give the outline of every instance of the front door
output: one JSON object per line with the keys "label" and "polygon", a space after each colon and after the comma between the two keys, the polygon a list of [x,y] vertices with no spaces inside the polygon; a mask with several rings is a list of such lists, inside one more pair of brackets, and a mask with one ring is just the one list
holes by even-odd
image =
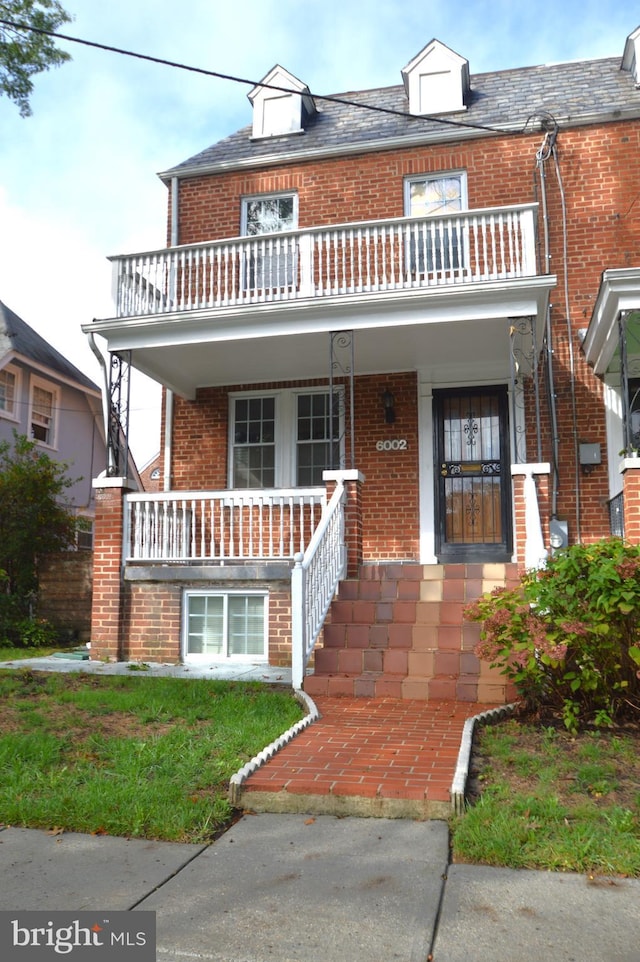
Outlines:
{"label": "front door", "polygon": [[507,392],[504,387],[434,391],[435,456],[436,460],[436,553],[440,562],[485,562],[510,560],[512,550],[510,464],[508,439]]}

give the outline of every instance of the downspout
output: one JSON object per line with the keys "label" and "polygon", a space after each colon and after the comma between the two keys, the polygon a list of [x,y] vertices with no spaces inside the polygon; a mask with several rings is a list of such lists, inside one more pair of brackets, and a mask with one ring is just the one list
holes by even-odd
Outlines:
{"label": "downspout", "polygon": [[572,424],[573,428],[576,500],[576,540],[580,544],[582,540],[581,533],[581,479],[579,461],[579,446],[577,412],[575,361],[573,342],[573,333],[571,325],[568,267],[567,207],[565,194],[556,147],[554,139],[551,149],[555,164],[556,176],[560,194],[562,209],[563,250],[564,291],[569,359]]}
{"label": "downspout", "polygon": [[[173,422],[174,400],[173,392],[167,388],[165,394],[165,437],[163,463],[163,488],[165,492],[171,491],[172,438],[173,432]],[[171,183],[170,247],[177,247],[179,240],[179,180],[177,176],[172,176]]]}
{"label": "downspout", "polygon": [[87,334],[90,347],[97,359],[103,374],[103,382],[102,401],[104,428],[104,435],[107,452],[107,457],[109,460],[107,464],[107,473],[109,476],[114,466],[113,461],[113,452],[108,442],[109,436],[109,419],[110,415],[109,406],[109,379],[105,360],[95,341],[95,335],[90,330]]}
{"label": "downspout", "polygon": [[[549,403],[551,422],[552,448],[551,518],[557,518],[557,508],[559,481],[559,444],[555,386],[553,367],[553,349],[551,319],[551,304],[547,308],[545,324],[548,380]],[[536,155],[536,162],[540,177],[540,187],[543,216],[544,246],[544,270],[546,274],[550,273],[549,217],[547,206],[546,184],[544,164],[549,158],[554,148],[557,132],[557,125],[551,134],[547,131],[542,145]]]}
{"label": "downspout", "polygon": [[173,392],[167,388],[165,395],[165,437],[163,463],[163,489],[166,493],[171,490],[171,464],[172,442],[171,443],[173,424]]}

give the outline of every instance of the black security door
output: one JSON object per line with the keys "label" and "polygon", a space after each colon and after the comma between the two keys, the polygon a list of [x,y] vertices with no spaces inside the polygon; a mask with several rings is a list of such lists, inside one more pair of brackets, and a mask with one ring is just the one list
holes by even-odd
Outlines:
{"label": "black security door", "polygon": [[506,388],[493,387],[486,389],[461,389],[434,392],[436,480],[436,552],[441,562],[474,562],[505,561],[510,559],[512,546],[511,525],[511,491]]}

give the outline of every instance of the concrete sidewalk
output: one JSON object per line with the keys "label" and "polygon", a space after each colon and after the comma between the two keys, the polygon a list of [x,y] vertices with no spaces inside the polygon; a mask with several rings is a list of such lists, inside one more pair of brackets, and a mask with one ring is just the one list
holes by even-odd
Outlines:
{"label": "concrete sidewalk", "polygon": [[133,662],[103,662],[89,659],[83,660],[69,656],[67,652],[61,652],[61,657],[48,656],[0,662],[0,669],[16,669],[25,668],[37,671],[77,672],[107,675],[141,674],[151,677],[206,678],[212,680],[253,681],[291,686],[291,669],[276,667],[264,663],[212,662],[204,665]]}
{"label": "concrete sidewalk", "polygon": [[157,923],[157,958],[169,962],[191,959],[231,962],[423,962],[432,952],[435,962],[517,962],[542,958],[558,962],[639,962],[640,880],[592,880],[579,876],[448,864],[448,830],[445,822],[247,814],[210,847],[7,828],[0,832],[0,910],[155,910]]}

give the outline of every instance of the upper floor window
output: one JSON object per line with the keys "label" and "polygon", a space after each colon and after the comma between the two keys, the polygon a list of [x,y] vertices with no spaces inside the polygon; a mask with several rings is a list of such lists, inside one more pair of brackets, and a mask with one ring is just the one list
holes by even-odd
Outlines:
{"label": "upper floor window", "polygon": [[17,400],[18,378],[17,371],[8,367],[0,370],[0,415],[15,419],[17,418]]}
{"label": "upper floor window", "polygon": [[[463,236],[459,226],[446,217],[435,219],[434,215],[455,215],[467,208],[466,175],[463,171],[450,173],[409,178],[405,182],[405,215],[422,219],[421,223],[409,228],[410,245],[409,256],[412,271],[420,274],[459,270],[464,266]],[[424,219],[434,217],[433,221],[427,223]]]}
{"label": "upper floor window", "polygon": [[341,463],[341,432],[340,396],[336,391],[332,405],[327,390],[301,391],[284,390],[265,395],[256,394],[235,396],[231,398],[230,467],[230,485],[235,488],[263,488],[297,486],[318,486],[323,483],[322,476],[324,470],[339,467]]}
{"label": "upper floor window", "polygon": [[31,434],[33,439],[53,448],[56,442],[55,421],[57,406],[57,392],[52,388],[38,382],[33,382],[31,388],[31,412],[30,416]]}
{"label": "upper floor window", "polygon": [[260,243],[252,246],[245,257],[244,268],[243,290],[261,290],[288,287],[293,285],[297,272],[297,243],[295,238],[269,238],[268,235],[294,230],[297,226],[298,209],[296,193],[281,194],[251,197],[243,199],[241,232],[244,236],[265,238]]}
{"label": "upper floor window", "polygon": [[285,194],[267,195],[245,198],[243,203],[241,231],[243,235],[253,236],[295,229],[297,225],[297,196],[294,192]]}

